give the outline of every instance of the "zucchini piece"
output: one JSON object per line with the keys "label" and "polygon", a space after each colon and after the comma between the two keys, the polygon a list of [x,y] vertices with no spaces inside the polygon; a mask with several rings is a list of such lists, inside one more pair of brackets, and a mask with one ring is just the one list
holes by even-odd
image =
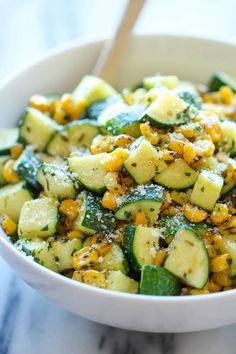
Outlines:
{"label": "zucchini piece", "polygon": [[181,284],[178,278],[163,267],[152,265],[144,265],[142,268],[140,287],[139,293],[145,295],[151,295],[170,296],[174,296],[179,295],[181,288]]}
{"label": "zucchini piece", "polygon": [[229,256],[231,260],[230,267],[230,276],[231,278],[235,278],[236,276],[236,235],[234,234],[230,234],[232,235],[224,235],[222,239],[223,241],[222,247],[221,248],[221,252],[224,253],[228,253]]}
{"label": "zucchini piece", "polygon": [[106,157],[108,153],[101,153],[101,154],[81,156],[82,157],[74,156],[68,158],[69,169],[76,177],[81,184],[87,189],[96,192],[101,193],[105,191],[106,189],[104,182],[104,178],[107,173],[107,171],[104,166],[102,162]]}
{"label": "zucchini piece", "polygon": [[179,97],[183,100],[191,107],[192,113],[192,119],[195,117],[201,107],[202,103],[202,101],[199,95],[195,89],[191,87],[187,88],[189,89],[183,89],[178,93]]}
{"label": "zucchini piece", "polygon": [[189,105],[176,94],[176,93],[165,91],[160,93],[156,99],[146,110],[143,117],[144,120],[148,121],[155,126],[161,128],[170,128],[176,126],[181,125],[187,122],[190,118],[188,113],[188,109]]}
{"label": "zucchini piece", "polygon": [[14,169],[18,175],[37,191],[41,189],[41,187],[36,178],[36,177],[38,170],[42,163],[40,159],[32,152],[28,149],[26,148],[22,153],[18,159],[16,161],[14,165]]}
{"label": "zucchini piece", "polygon": [[224,184],[224,186],[222,188],[221,192],[221,196],[222,196],[228,193],[234,188],[236,183],[235,182],[233,178],[228,184]]}
{"label": "zucchini piece", "polygon": [[78,199],[81,200],[82,204],[80,208],[80,212],[78,217],[75,220],[73,224],[73,230],[80,230],[86,234],[93,234],[99,231],[103,231],[110,232],[114,231],[117,225],[116,221],[112,213],[103,208],[101,204],[101,199],[97,196],[94,195],[90,192],[83,191],[79,194]]}
{"label": "zucchini piece", "polygon": [[99,130],[96,122],[91,120],[85,119],[69,123],[65,126],[53,136],[46,148],[48,154],[55,156],[60,156],[62,157],[69,156],[71,152],[75,151],[76,149],[83,148],[87,149],[90,148],[91,143],[94,137],[99,134]]}
{"label": "zucchini piece", "polygon": [[154,179],[155,182],[165,187],[173,189],[180,190],[185,189],[190,187],[196,182],[197,178],[197,173],[191,168],[188,165],[185,161],[181,159],[177,159],[166,168],[155,176]]}
{"label": "zucchini piece", "polygon": [[33,257],[36,262],[49,269],[50,269],[55,272],[58,272],[58,267],[56,262],[55,259],[54,251],[53,250],[48,242],[44,240],[36,239],[33,241],[25,239],[20,239],[15,244],[17,248],[28,256],[29,256]]}
{"label": "zucchini piece", "polygon": [[175,239],[171,242],[170,247],[169,253],[164,264],[164,268],[171,272],[188,285],[198,289],[202,289],[208,281],[209,271],[209,263],[208,254],[205,246],[203,242],[192,229],[188,228],[181,228],[177,233]]}
{"label": "zucchini piece", "polygon": [[235,94],[236,92],[236,81],[233,77],[222,72],[215,72],[212,76],[212,77],[208,85],[208,87],[209,91],[213,92],[214,91],[218,91],[222,86],[226,86],[230,87],[233,91]]}
{"label": "zucchini piece", "polygon": [[222,121],[224,122],[220,122],[220,126],[222,134],[222,141],[219,145],[222,149],[224,151],[227,153],[229,153],[231,157],[234,157],[236,154],[236,123],[232,121]]}
{"label": "zucchini piece", "polygon": [[38,183],[42,186],[45,192],[48,197],[61,198],[61,199],[66,198],[70,198],[74,199],[76,195],[76,191],[74,183],[72,179],[65,169],[61,167],[52,164],[48,164],[44,163],[46,164],[42,164],[37,173],[37,179]]}
{"label": "zucchini piece", "polygon": [[160,186],[153,185],[145,186],[141,185],[134,189],[126,196],[121,204],[115,214],[115,218],[119,220],[126,220],[130,221],[134,213],[138,211],[142,211],[148,216],[151,226],[155,222],[158,216],[163,200],[164,189]]}
{"label": "zucchini piece", "polygon": [[96,101],[105,99],[112,96],[116,96],[118,94],[117,93],[114,88],[102,79],[94,76],[87,75],[83,77],[83,78],[79,84],[75,89],[72,94],[75,101],[84,100],[85,100],[87,106],[91,105],[92,103]]}
{"label": "zucchini piece", "polygon": [[0,213],[2,216],[5,214],[7,215],[16,222],[18,222],[19,217],[21,209],[24,204],[25,203],[32,200],[32,195],[31,193],[24,182],[23,181],[12,185],[7,185],[0,189]]}
{"label": "zucchini piece", "polygon": [[56,199],[44,197],[43,198],[32,200],[25,203],[21,209],[18,227],[18,234],[20,238],[34,239],[38,237],[43,238],[47,238],[54,235],[56,233],[58,221],[58,203]]}
{"label": "zucchini piece", "polygon": [[192,192],[190,196],[190,199],[192,203],[208,211],[212,211],[213,210],[217,200],[219,199],[222,188],[224,183],[224,179],[220,176],[216,174],[211,171],[203,170],[199,175],[195,184]]}
{"label": "zucchini piece", "polygon": [[145,184],[151,180],[155,175],[157,170],[161,171],[166,168],[167,168],[167,164],[160,158],[156,149],[144,138],[141,137],[135,141],[130,147],[130,152],[129,156],[125,162],[124,165],[129,174],[131,175],[138,184]]}
{"label": "zucchini piece", "polygon": [[71,240],[60,238],[52,242],[51,246],[54,253],[56,263],[57,263],[58,268],[59,272],[60,272],[74,268],[72,266],[72,255],[81,249],[83,245],[83,241],[80,239],[73,239]]}
{"label": "zucchini piece", "polygon": [[159,230],[154,228],[137,226],[139,227],[131,226],[127,226],[125,230],[124,239],[124,243],[125,251],[130,262],[134,270],[138,272],[141,271],[142,266],[146,264],[153,264],[156,253],[158,246],[160,234]]}
{"label": "zucchini piece", "polygon": [[10,155],[6,155],[8,156],[0,156],[0,187],[4,186],[6,183],[7,185],[7,183],[4,178],[2,172],[3,167],[5,163],[9,158],[10,160]]}
{"label": "zucchini piece", "polygon": [[126,134],[135,137],[141,136],[140,128],[141,118],[142,118],[144,109],[143,106],[138,105],[134,105],[128,106],[124,104],[120,104],[116,110],[111,106],[100,118],[100,122],[105,119],[105,123],[102,126],[103,131],[109,134],[114,135]]}
{"label": "zucchini piece", "polygon": [[155,87],[161,87],[163,86],[169,89],[173,89],[177,87],[179,85],[179,81],[178,77],[173,75],[166,76],[158,75],[154,75],[156,76],[146,77],[143,80],[143,86],[148,90],[149,90]]}
{"label": "zucchini piece", "polygon": [[59,125],[48,116],[45,114],[34,108],[28,108],[24,116],[20,126],[19,137],[20,140],[27,144],[31,144],[35,146],[39,151],[43,151],[46,147],[49,141],[59,128]]}
{"label": "zucchini piece", "polygon": [[115,243],[112,243],[111,249],[106,253],[102,256],[102,261],[96,264],[95,263],[94,269],[101,271],[104,270],[110,270],[121,271],[122,273],[127,274],[129,270],[128,264],[125,256],[124,253],[119,245]]}
{"label": "zucchini piece", "polygon": [[10,153],[10,150],[13,145],[16,144],[17,141],[19,136],[19,129],[17,128],[1,128],[0,131],[0,155],[5,155]]}
{"label": "zucchini piece", "polygon": [[120,95],[118,95],[116,96],[107,98],[107,99],[100,100],[93,103],[89,106],[86,112],[85,116],[93,120],[97,120],[98,118],[102,113],[108,107],[113,104],[120,100]]}
{"label": "zucchini piece", "polygon": [[139,283],[133,279],[127,276],[120,271],[116,271],[109,271],[107,277],[107,289],[115,291],[131,293],[138,293],[139,285]]}

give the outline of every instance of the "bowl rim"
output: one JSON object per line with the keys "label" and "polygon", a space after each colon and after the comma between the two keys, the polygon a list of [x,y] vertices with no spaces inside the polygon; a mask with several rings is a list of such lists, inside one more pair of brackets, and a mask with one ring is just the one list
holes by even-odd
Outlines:
{"label": "bowl rim", "polygon": [[[0,248],[2,245],[6,252],[17,258],[25,267],[32,267],[35,273],[40,273],[40,276],[46,277],[48,281],[56,283],[59,285],[65,285],[79,290],[83,290],[92,294],[104,297],[108,299],[115,298],[122,301],[131,300],[136,303],[175,303],[185,303],[208,302],[214,300],[219,301],[223,298],[228,299],[234,297],[236,294],[236,289],[226,290],[228,291],[207,294],[203,295],[179,296],[144,295],[127,293],[104,289],[99,288],[78,282],[53,271],[37,263],[14,246],[10,239],[5,233],[1,227],[0,229]],[[39,64],[62,54],[67,51],[76,50],[80,47],[100,44],[108,39],[101,36],[84,36],[80,39],[75,39],[46,51],[43,55],[38,56],[2,80],[0,84],[0,93],[9,84],[18,77]],[[133,34],[131,38],[141,38],[150,37],[148,38],[162,37],[168,39],[176,39],[187,40],[195,42],[199,42],[212,43],[216,45],[222,45],[231,46],[236,48],[236,41],[231,40],[218,39],[206,36],[202,37],[198,35],[192,35],[178,33],[176,34],[164,33],[160,32],[155,34]]]}

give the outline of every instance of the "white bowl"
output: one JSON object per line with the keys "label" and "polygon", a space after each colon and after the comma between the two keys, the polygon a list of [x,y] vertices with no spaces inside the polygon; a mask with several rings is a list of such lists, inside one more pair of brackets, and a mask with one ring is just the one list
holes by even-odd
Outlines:
{"label": "white bowl", "polygon": [[[154,332],[184,332],[202,330],[221,326],[236,322],[236,290],[202,296],[180,297],[168,297],[135,295],[108,291],[89,286],[73,281],[44,268],[23,255],[2,235],[0,239],[0,254],[11,267],[30,285],[74,313],[92,320],[105,324],[126,329]],[[117,86],[121,87],[136,82],[144,76],[159,72],[179,75],[183,79],[187,79],[200,82],[205,82],[214,70],[223,70],[230,74],[236,75],[235,59],[236,55],[236,45],[212,40],[177,36],[154,35],[156,36],[137,36],[132,38],[124,61],[117,76],[119,80]],[[40,60],[15,75],[0,86],[0,123],[1,127],[14,125],[27,103],[29,96],[34,93],[63,92],[70,92],[83,75],[91,71],[103,41],[74,42],[68,46],[51,52]]]}

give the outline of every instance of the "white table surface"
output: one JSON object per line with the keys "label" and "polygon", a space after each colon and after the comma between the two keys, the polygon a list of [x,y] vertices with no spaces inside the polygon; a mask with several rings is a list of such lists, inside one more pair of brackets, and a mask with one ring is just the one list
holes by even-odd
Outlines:
{"label": "white table surface", "polygon": [[[4,261],[0,259],[0,354],[92,354],[96,353],[107,354],[218,354],[236,354],[236,324],[215,330],[186,334],[145,334],[111,328],[88,321],[72,314],[58,306],[39,294],[18,278],[7,265]],[[112,33],[126,0],[0,0],[0,80],[51,47],[82,36],[101,35],[107,36]],[[192,34],[224,39],[236,40],[236,28],[235,24],[236,0],[149,0],[135,29],[139,33],[171,32]]]}

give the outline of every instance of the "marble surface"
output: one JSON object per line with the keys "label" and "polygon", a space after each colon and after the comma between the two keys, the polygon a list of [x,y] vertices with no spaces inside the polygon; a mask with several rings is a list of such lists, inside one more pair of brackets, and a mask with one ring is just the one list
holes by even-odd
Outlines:
{"label": "marble surface", "polygon": [[[236,325],[203,332],[184,334],[146,334],[116,329],[97,324],[78,317],[61,308],[36,292],[16,276],[4,261],[0,259],[0,354],[95,354],[201,354],[234,354],[236,350]],[[15,0],[0,0],[0,50],[1,56],[0,79],[49,48],[71,39],[86,35],[109,35],[118,21],[119,14],[124,5],[125,0]],[[160,32],[181,32],[234,40],[236,36],[235,18],[236,6],[236,0],[167,0],[163,1],[155,0],[149,0],[135,29],[140,33]]]}

